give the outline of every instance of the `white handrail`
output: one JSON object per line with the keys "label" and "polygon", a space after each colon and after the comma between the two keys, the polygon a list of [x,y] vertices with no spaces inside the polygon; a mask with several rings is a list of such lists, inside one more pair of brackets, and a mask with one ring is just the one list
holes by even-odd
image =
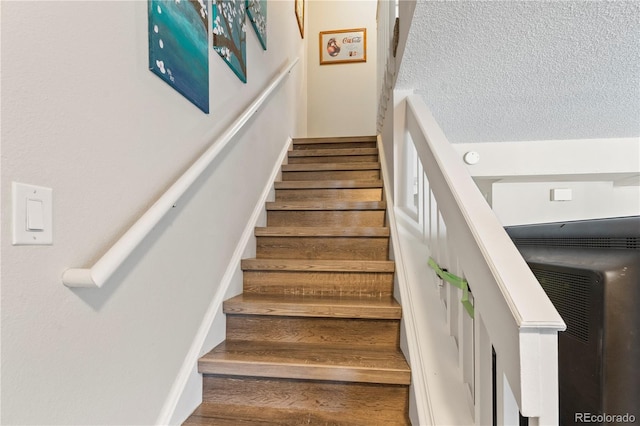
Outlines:
{"label": "white handrail", "polygon": [[[214,141],[211,145],[189,168],[129,229],[91,268],[69,268],[62,274],[62,283],[68,287],[100,288],[122,264],[147,235],[174,206],[179,199],[191,186],[254,114],[290,72],[300,59],[297,57],[288,64],[283,69],[228,128],[223,134]],[[213,135],[207,135],[208,139]]]}
{"label": "white handrail", "polygon": [[[532,418],[533,423],[557,424],[558,411],[557,400],[557,332],[566,329],[565,324],[473,181],[461,159],[452,147],[420,96],[407,96],[403,134],[409,135],[425,173],[431,196],[424,195],[426,201],[433,195],[437,214],[429,220],[439,220],[440,213],[445,225],[446,244],[450,244],[456,258],[449,267],[462,271],[472,289],[475,312],[471,348],[467,348],[462,335],[458,341],[461,359],[474,358],[475,388],[481,395],[475,397],[476,425],[486,421],[486,382],[487,359],[493,346],[499,358],[497,381],[504,374],[514,393],[514,397],[522,415]],[[447,309],[453,304],[454,312],[462,312],[455,305],[456,301],[448,300]],[[433,243],[438,252],[441,236],[437,236]],[[442,261],[447,262],[447,255],[434,253],[434,258],[443,257]],[[450,319],[457,326],[457,318]]]}
{"label": "white handrail", "polygon": [[[441,198],[450,197],[450,201],[456,204],[459,211],[442,211],[450,218],[458,216],[465,221],[471,234],[464,238],[481,253],[502,294],[517,325],[522,328],[533,327],[547,327],[558,330],[564,329],[565,324],[531,272],[492,211],[484,199],[470,176],[421,98],[417,94],[407,97],[408,108],[412,113],[407,115],[409,127],[416,126],[425,138],[426,145],[416,144],[416,149],[425,169],[434,174],[442,172],[439,176],[430,176],[430,182],[435,178],[443,182],[449,189],[448,194],[438,194]],[[437,163],[439,167],[428,167],[429,163]],[[439,202],[446,209],[448,204]],[[428,146],[430,151],[424,151]]]}

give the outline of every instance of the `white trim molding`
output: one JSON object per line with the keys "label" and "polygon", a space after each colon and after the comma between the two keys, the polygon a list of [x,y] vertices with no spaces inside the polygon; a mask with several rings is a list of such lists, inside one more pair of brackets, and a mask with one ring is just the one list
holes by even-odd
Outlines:
{"label": "white trim molding", "polygon": [[160,425],[170,425],[175,411],[189,381],[190,377],[197,365],[198,360],[201,355],[202,350],[215,318],[221,311],[224,298],[236,273],[240,270],[241,261],[247,247],[254,235],[254,231],[261,217],[266,213],[265,204],[273,190],[274,183],[289,150],[292,144],[292,138],[290,137],[280,153],[278,159],[246,225],[230,260],[217,290],[209,305],[201,324],[187,353],[177,376],[155,424]]}

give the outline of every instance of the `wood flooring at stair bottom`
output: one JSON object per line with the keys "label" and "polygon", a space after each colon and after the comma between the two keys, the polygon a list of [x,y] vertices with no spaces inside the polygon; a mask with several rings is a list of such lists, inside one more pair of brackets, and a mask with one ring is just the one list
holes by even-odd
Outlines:
{"label": "wood flooring at stair bottom", "polygon": [[185,424],[189,426],[208,425],[299,425],[303,424],[356,426],[369,425],[406,425],[410,424],[406,417],[408,394],[408,388],[404,386],[389,385],[383,386],[360,383],[345,384],[333,382],[289,380],[242,377],[232,378],[214,375],[204,377],[204,403]]}

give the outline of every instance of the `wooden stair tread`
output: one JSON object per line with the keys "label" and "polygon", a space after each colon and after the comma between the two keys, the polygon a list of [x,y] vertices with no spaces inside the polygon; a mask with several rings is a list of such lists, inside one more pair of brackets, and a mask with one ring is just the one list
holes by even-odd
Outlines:
{"label": "wooden stair tread", "polygon": [[367,405],[360,409],[338,410],[332,410],[328,409],[320,410],[299,409],[293,404],[286,408],[276,408],[258,405],[233,405],[222,403],[216,403],[204,402],[182,426],[240,426],[247,425],[274,426],[312,424],[354,426],[366,424],[371,425],[410,425],[407,419],[403,419],[396,412],[388,413],[383,410],[373,410],[371,406]]}
{"label": "wooden stair tread", "polygon": [[298,379],[410,385],[410,369],[399,349],[372,349],[357,347],[333,347],[328,345],[291,343],[225,341],[199,359],[199,372],[206,374],[213,374]]}
{"label": "wooden stair tread", "polygon": [[378,141],[376,136],[354,136],[352,137],[328,137],[306,138],[293,138],[293,145],[318,144],[323,144],[346,143],[356,143],[360,142],[369,143]]}
{"label": "wooden stair tread", "polygon": [[282,172],[298,172],[321,171],[345,171],[368,170],[380,170],[380,162],[353,162],[351,163],[313,163],[291,164],[286,164],[282,166]]}
{"label": "wooden stair tread", "polygon": [[274,183],[275,189],[332,189],[355,188],[382,188],[382,180],[317,180],[315,181],[279,181]]}
{"label": "wooden stair tread", "polygon": [[382,201],[292,201],[284,201],[266,202],[266,210],[277,211],[298,211],[302,210],[315,211],[333,211],[356,210],[386,210],[386,202]]}
{"label": "wooden stair tread", "polygon": [[348,298],[332,296],[297,296],[293,295],[281,296],[250,294],[243,293],[224,302],[223,307],[225,313],[235,314],[318,317],[329,318],[357,318],[380,319],[401,319],[401,307],[392,297],[374,298]]}
{"label": "wooden stair tread", "polygon": [[288,154],[289,157],[314,157],[337,156],[347,156],[370,155],[378,155],[378,148],[337,148],[333,149],[327,148],[323,149],[311,149],[290,151]]}
{"label": "wooden stair tread", "polygon": [[288,259],[242,259],[241,264],[242,270],[261,270],[284,271],[301,271],[326,272],[395,272],[395,265],[393,261],[368,260],[310,260]]}
{"label": "wooden stair tread", "polygon": [[268,227],[255,227],[255,237],[389,237],[390,231],[388,227],[281,227],[272,226]]}

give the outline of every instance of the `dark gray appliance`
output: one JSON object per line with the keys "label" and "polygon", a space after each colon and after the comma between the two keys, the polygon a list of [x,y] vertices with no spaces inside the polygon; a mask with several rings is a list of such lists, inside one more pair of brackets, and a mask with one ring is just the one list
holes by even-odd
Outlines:
{"label": "dark gray appliance", "polygon": [[567,331],[559,333],[559,373],[560,425],[581,424],[588,416],[591,424],[621,424],[624,417],[640,422],[640,216],[618,218],[506,227],[508,233],[567,325]]}

